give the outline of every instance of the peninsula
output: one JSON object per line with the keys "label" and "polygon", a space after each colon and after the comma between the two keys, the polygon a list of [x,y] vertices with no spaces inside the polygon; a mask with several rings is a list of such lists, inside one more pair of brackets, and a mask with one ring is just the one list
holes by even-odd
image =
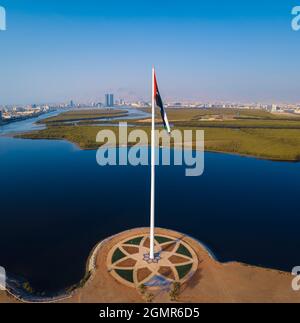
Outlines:
{"label": "peninsula", "polygon": [[[138,228],[123,232],[108,238],[100,243],[93,249],[87,262],[87,267],[86,279],[76,286],[72,290],[61,297],[46,300],[42,298],[36,302],[91,303],[163,302],[161,303],[176,302],[186,303],[217,302],[300,302],[298,294],[290,288],[294,277],[289,273],[252,266],[236,262],[222,263],[216,260],[202,244],[192,238],[181,233],[170,230],[158,228],[155,233],[156,244],[168,258],[157,267],[140,260],[138,255],[149,247],[148,235],[149,228]],[[0,292],[0,301],[9,303],[14,302],[23,302],[7,292]],[[164,278],[169,285],[164,284],[151,287],[151,278],[154,272]]]}

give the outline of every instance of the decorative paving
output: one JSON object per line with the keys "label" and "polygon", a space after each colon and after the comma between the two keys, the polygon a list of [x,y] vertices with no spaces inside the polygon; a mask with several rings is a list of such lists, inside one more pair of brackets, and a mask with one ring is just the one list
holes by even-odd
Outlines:
{"label": "decorative paving", "polygon": [[149,235],[138,235],[126,239],[116,244],[110,251],[107,258],[107,266],[109,271],[116,280],[127,286],[136,288],[142,285],[149,287],[156,288],[165,286],[169,286],[173,282],[177,282],[184,283],[194,274],[198,266],[198,259],[196,254],[192,248],[185,242],[179,239],[164,235],[155,235],[155,259],[151,260],[149,256],[150,248],[150,242]]}

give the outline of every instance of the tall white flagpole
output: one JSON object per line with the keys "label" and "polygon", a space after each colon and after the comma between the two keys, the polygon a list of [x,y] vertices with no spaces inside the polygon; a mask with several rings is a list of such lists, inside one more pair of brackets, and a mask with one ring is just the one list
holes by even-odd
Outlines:
{"label": "tall white flagpole", "polygon": [[154,94],[155,86],[155,70],[153,67],[152,72],[152,119],[151,140],[151,191],[150,224],[150,259],[153,260],[154,258],[154,237],[155,215],[155,92]]}

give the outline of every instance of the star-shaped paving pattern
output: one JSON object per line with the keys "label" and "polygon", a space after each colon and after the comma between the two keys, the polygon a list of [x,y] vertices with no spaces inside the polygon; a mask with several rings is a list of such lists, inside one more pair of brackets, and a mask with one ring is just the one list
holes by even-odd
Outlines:
{"label": "star-shaped paving pattern", "polygon": [[112,250],[108,253],[107,263],[108,269],[115,279],[124,284],[131,287],[137,287],[143,285],[150,287],[159,287],[169,285],[174,281],[182,283],[189,279],[196,270],[198,266],[198,259],[193,249],[184,241],[169,236],[161,235],[155,236],[155,256],[154,260],[150,260],[149,252],[150,240],[148,235],[139,235],[124,240],[116,244]]}

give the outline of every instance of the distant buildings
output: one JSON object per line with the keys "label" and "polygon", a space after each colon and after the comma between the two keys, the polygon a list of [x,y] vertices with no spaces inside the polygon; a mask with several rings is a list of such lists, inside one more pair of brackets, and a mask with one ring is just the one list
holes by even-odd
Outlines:
{"label": "distant buildings", "polygon": [[113,107],[114,105],[114,95],[112,94],[105,94],[105,106],[108,107]]}
{"label": "distant buildings", "polygon": [[47,105],[37,105],[33,104],[35,105],[21,106],[10,106],[9,108],[5,107],[2,107],[2,112],[0,109],[0,123],[21,120],[26,119],[31,117],[35,117],[40,115],[51,111],[55,109],[54,108]]}
{"label": "distant buildings", "polygon": [[101,108],[102,107],[102,103],[100,102],[96,103],[95,102],[93,106],[97,108]]}
{"label": "distant buildings", "polygon": [[143,101],[136,101],[138,102],[133,102],[132,101],[131,106],[137,108],[141,108],[150,106],[151,105],[147,102]]}

